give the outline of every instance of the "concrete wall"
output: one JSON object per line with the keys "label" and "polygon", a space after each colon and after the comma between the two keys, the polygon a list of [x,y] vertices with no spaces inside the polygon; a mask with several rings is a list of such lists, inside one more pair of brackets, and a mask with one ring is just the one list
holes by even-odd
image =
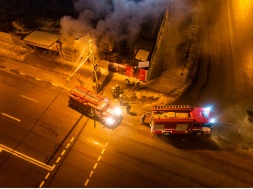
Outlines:
{"label": "concrete wall", "polygon": [[170,19],[169,14],[167,9],[166,12],[158,34],[157,41],[153,51],[153,55],[152,55],[150,63],[151,63],[149,69],[148,80],[151,80],[158,77],[161,73],[163,68],[163,63],[166,56],[166,52],[165,49],[167,48],[168,42],[168,34],[170,23]]}

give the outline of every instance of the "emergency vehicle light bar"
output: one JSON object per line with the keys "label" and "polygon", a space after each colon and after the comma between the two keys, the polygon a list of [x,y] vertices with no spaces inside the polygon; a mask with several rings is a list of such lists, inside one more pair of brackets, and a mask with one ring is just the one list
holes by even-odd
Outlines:
{"label": "emergency vehicle light bar", "polygon": [[160,110],[171,109],[175,109],[173,110],[178,109],[190,110],[193,108],[189,105],[166,105],[164,106],[153,106],[153,110]]}

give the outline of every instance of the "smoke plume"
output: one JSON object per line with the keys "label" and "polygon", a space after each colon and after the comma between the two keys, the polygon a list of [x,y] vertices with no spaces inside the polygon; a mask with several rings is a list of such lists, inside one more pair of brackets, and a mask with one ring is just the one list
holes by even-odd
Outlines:
{"label": "smoke plume", "polygon": [[158,19],[161,14],[164,14],[166,8],[170,0],[73,0],[75,9],[79,14],[78,18],[76,19],[69,16],[64,16],[61,20],[61,31],[64,36],[69,36],[75,38],[81,36],[85,33],[90,33],[100,42],[112,45],[116,43],[120,42],[124,40],[130,45],[136,38],[140,31],[142,24]]}

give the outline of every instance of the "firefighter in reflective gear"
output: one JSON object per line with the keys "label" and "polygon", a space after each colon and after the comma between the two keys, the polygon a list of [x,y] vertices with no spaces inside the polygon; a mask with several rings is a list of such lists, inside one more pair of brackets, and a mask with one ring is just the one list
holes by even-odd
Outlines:
{"label": "firefighter in reflective gear", "polygon": [[141,118],[141,124],[144,125],[146,117],[146,115],[144,113]]}
{"label": "firefighter in reflective gear", "polygon": [[116,93],[119,93],[120,91],[120,87],[117,83],[116,88]]}
{"label": "firefighter in reflective gear", "polygon": [[138,73],[138,69],[135,65],[133,69],[134,77],[136,77]]}
{"label": "firefighter in reflective gear", "polygon": [[116,88],[116,96],[119,97],[120,91],[120,87],[117,83]]}
{"label": "firefighter in reflective gear", "polygon": [[126,108],[127,113],[130,113],[131,106],[128,104],[127,103]]}
{"label": "firefighter in reflective gear", "polygon": [[116,92],[114,87],[112,87],[111,92],[113,97],[115,98],[116,96]]}
{"label": "firefighter in reflective gear", "polygon": [[123,102],[123,98],[122,94],[120,94],[118,99],[120,103],[121,106]]}
{"label": "firefighter in reflective gear", "polygon": [[139,80],[136,84],[136,87],[138,91],[140,86],[140,81]]}
{"label": "firefighter in reflective gear", "polygon": [[125,83],[127,88],[130,86],[130,82],[129,79],[125,79]]}

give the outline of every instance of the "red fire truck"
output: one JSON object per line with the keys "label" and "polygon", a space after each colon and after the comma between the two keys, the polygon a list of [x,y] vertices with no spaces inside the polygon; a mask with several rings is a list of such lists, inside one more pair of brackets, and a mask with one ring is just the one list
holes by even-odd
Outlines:
{"label": "red fire truck", "polygon": [[210,108],[196,107],[193,108],[189,105],[168,105],[164,106],[152,106],[151,121],[150,125],[151,129],[151,133],[168,135],[171,134],[206,134],[210,133],[212,128],[215,123],[212,117],[212,113]]}
{"label": "red fire truck", "polygon": [[102,97],[96,94],[92,91],[82,86],[77,86],[72,90],[70,91],[69,100],[69,106],[75,109],[84,114],[87,114],[91,116],[95,116],[101,123],[107,127],[112,129],[119,125],[123,118],[121,114],[120,108],[116,107],[115,106],[112,110],[108,99]]}

